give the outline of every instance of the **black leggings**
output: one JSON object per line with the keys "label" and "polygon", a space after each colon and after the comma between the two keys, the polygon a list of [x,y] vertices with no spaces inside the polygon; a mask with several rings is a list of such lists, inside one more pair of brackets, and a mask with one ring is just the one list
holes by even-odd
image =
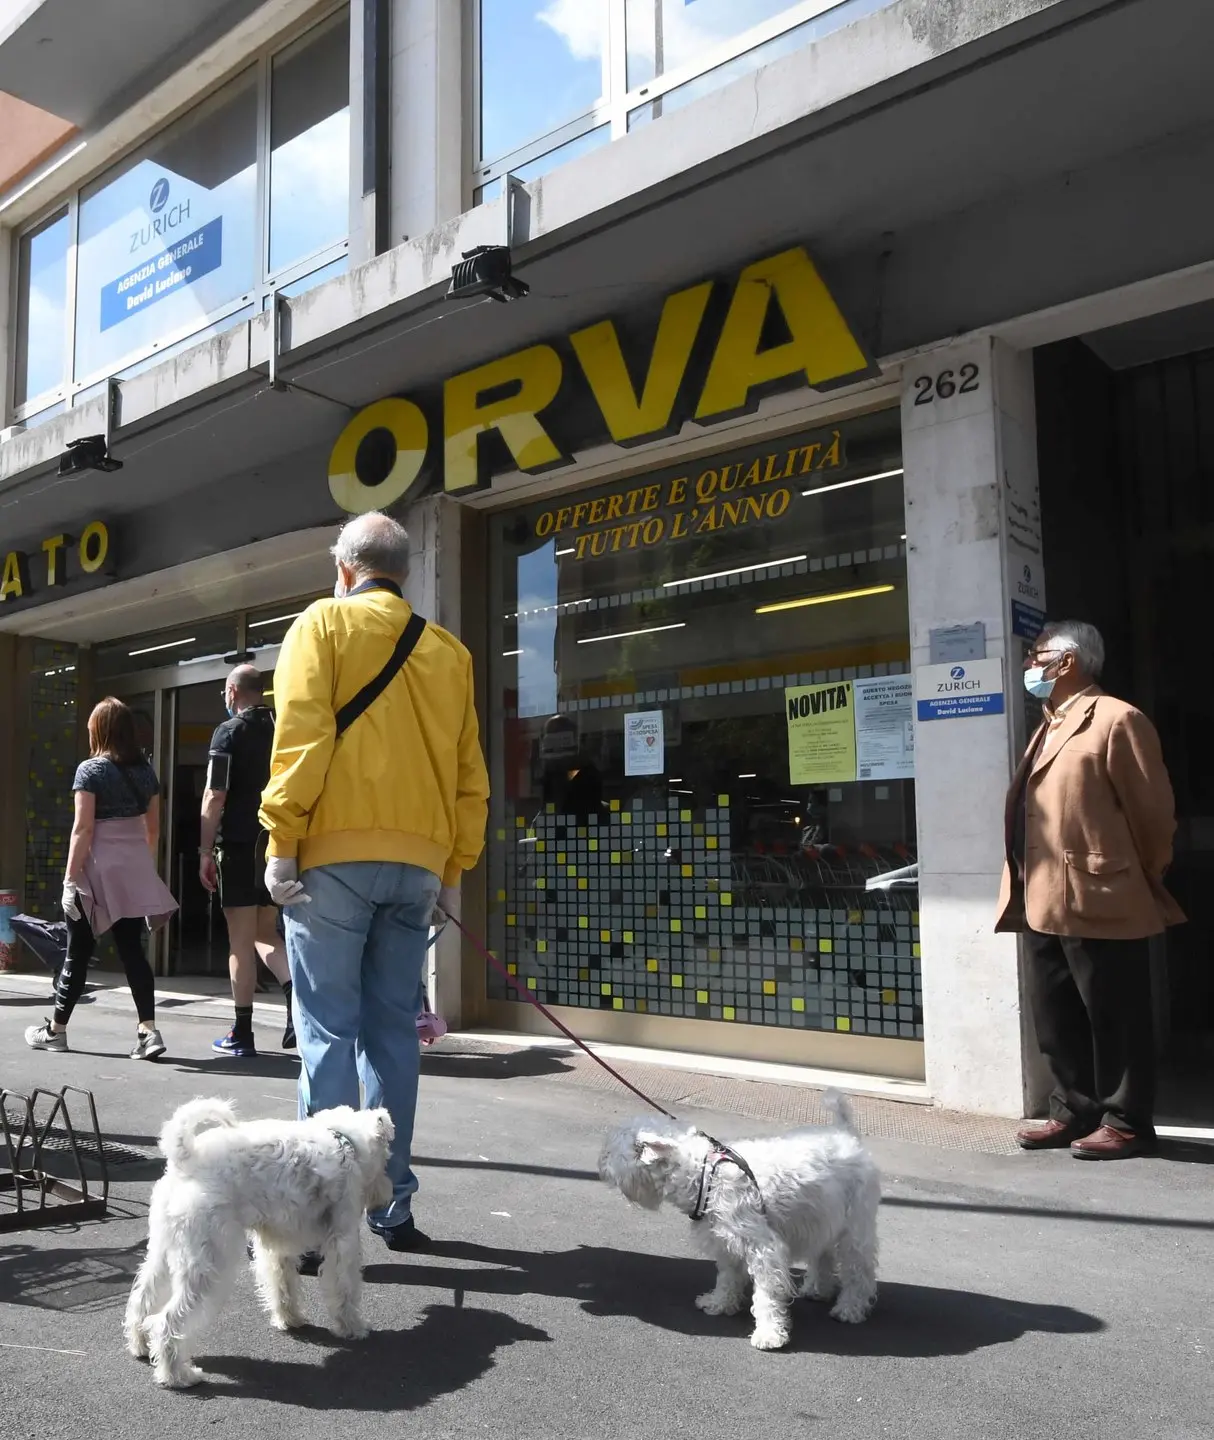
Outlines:
{"label": "black leggings", "polygon": [[[147,924],[141,918],[119,918],[113,922],[111,931],[135,1004],[139,1021],[150,1025],[155,1021],[154,973],[144,953],[143,940]],[[89,963],[95,950],[95,936],[87,918],[67,919],[69,937],[66,960],[55,981],[55,1023],[65,1027],[85,987]]]}

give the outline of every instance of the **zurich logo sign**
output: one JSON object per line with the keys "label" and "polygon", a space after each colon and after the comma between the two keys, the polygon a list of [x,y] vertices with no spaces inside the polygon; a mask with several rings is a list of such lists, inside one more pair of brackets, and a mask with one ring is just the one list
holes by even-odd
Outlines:
{"label": "zurich logo sign", "polygon": [[966,672],[963,666],[957,665],[951,668],[950,673],[950,677],[955,680],[966,678],[965,677]]}
{"label": "zurich logo sign", "polygon": [[169,196],[169,181],[163,177],[156,181],[151,191],[149,199],[149,207],[153,214],[158,214],[165,206]]}

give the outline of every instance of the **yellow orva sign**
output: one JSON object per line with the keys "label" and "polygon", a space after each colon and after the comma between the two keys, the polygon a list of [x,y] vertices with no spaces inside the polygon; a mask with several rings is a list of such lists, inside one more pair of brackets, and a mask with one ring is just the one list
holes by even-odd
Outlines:
{"label": "yellow orva sign", "polygon": [[[606,435],[617,444],[632,446],[667,435],[688,417],[705,426],[754,408],[760,391],[783,382],[827,389],[871,372],[871,364],[805,250],[798,246],[744,268],[734,286],[714,341],[706,321],[715,283],[708,280],[666,298],[643,372],[635,381],[614,321],[607,319],[567,337],[578,370],[596,405]],[[519,470],[536,473],[570,462],[543,420],[575,367],[553,345],[535,345],[447,379],[442,392],[442,474],[444,490],[454,495],[490,484],[493,470],[480,445],[481,437],[495,433]],[[421,407],[411,399],[389,398],[368,406],[350,421],[333,447],[328,479],[334,499],[348,514],[383,508],[405,497],[424,476],[431,451],[430,425]],[[710,346],[711,356],[699,394],[686,395],[692,356]],[[778,307],[784,340],[763,344],[773,305]]]}
{"label": "yellow orva sign", "polygon": [[[94,574],[104,566],[109,554],[110,538],[108,527],[104,522],[94,521],[84,527],[77,542],[65,534],[50,536],[41,542],[37,581],[49,588],[62,587],[68,580],[68,556],[72,553],[82,574]],[[0,577],[0,604],[26,598],[33,588],[30,552],[10,549],[4,556]]]}

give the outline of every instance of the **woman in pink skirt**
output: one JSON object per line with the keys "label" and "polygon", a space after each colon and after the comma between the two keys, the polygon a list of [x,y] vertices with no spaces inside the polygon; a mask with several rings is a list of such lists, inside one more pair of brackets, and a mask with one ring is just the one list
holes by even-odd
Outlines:
{"label": "woman in pink skirt", "polygon": [[145,928],[160,929],[177,909],[175,899],[156,873],[155,856],[159,833],[159,784],[155,772],[138,747],[133,714],[121,700],[109,696],[93,709],[88,724],[91,757],[79,766],[74,782],[75,815],[61,900],[69,931],[67,959],[56,981],[54,1018],[26,1030],[25,1039],[33,1049],[67,1051],[67,1024],[82,993],[97,939],[111,930],[136,1007],[139,1027],[131,1058],[154,1061],[167,1049],[155,1024],[154,979],[142,945]]}

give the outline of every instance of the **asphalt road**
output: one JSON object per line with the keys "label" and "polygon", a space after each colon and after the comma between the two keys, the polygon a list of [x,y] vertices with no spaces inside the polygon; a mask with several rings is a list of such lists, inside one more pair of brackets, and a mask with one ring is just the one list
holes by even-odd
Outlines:
{"label": "asphalt road", "polygon": [[[416,1142],[422,1186],[415,1214],[437,1243],[427,1257],[392,1256],[369,1234],[363,1242],[370,1340],[343,1345],[318,1327],[291,1338],[268,1329],[246,1279],[197,1357],[210,1382],[189,1393],[163,1393],[121,1347],[121,1311],[142,1247],[152,1164],[117,1166],[111,1219],[78,1227],[0,1236],[0,1434],[7,1440],[168,1435],[173,1440],[245,1431],[300,1440],[338,1435],[598,1437],[815,1435],[936,1440],[1087,1440],[1214,1440],[1214,1168],[1214,1149],[1176,1148],[1168,1158],[1095,1167],[1059,1154],[1014,1157],[951,1152],[885,1141],[873,1144],[886,1176],[879,1308],[865,1327],[835,1325],[820,1306],[799,1305],[791,1351],[761,1354],[747,1344],[747,1318],[708,1319],[692,1306],[710,1272],[691,1252],[683,1218],[632,1210],[593,1173],[602,1128],[634,1111],[631,1100],[552,1083],[543,1073],[562,1062],[531,1052],[514,1057],[434,1056],[427,1060]],[[130,1021],[94,1005],[77,1012],[69,1056],[32,1054],[20,1040],[41,1002],[0,996],[0,1081],[12,1089],[79,1082],[95,1089],[105,1129],[121,1145],[148,1147],[167,1112],[196,1093],[234,1096],[245,1115],[293,1115],[294,1061],[275,1053],[245,1064],[210,1058],[213,1024],[163,1015],[170,1056],[156,1067],[128,1062]],[[733,1138],[765,1128],[726,1115],[689,1116]]]}

